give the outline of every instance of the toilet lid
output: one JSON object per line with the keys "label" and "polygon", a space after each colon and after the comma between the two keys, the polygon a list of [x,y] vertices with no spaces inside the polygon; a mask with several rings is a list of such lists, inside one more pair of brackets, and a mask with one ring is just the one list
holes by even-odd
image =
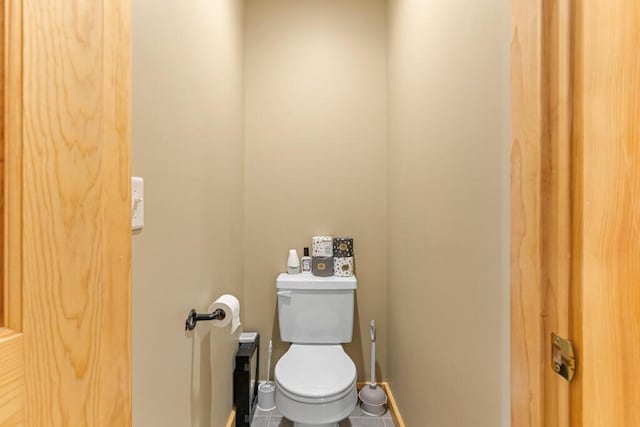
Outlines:
{"label": "toilet lid", "polygon": [[292,344],[290,348],[280,359],[275,368],[275,377],[278,384],[289,392],[302,397],[318,398],[331,396],[341,393],[353,385],[356,379],[356,366],[344,351],[341,345],[310,345]]}

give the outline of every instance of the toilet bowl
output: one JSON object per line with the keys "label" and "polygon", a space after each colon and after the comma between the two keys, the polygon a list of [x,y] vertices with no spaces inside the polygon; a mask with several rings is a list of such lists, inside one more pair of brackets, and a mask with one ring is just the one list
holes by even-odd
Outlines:
{"label": "toilet bowl", "polygon": [[292,344],[289,349],[280,359],[275,368],[276,396],[276,405],[284,416],[295,423],[294,426],[337,426],[338,422],[346,418],[353,410],[357,403],[356,381],[357,377],[355,365],[340,345]]}

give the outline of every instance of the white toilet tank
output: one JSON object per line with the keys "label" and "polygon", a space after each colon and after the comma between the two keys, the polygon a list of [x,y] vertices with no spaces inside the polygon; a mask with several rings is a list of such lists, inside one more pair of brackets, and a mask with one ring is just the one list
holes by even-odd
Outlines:
{"label": "white toilet tank", "polygon": [[354,293],[357,286],[356,277],[318,277],[308,274],[279,274],[276,282],[278,302],[280,337],[283,342],[291,342],[299,344],[337,344],[351,342],[353,331],[354,301]]}

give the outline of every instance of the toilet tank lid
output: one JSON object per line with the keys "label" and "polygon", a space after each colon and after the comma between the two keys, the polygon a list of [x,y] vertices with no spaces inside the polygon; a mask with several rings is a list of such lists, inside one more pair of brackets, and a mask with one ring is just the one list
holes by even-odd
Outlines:
{"label": "toilet tank lid", "polygon": [[308,274],[292,274],[282,273],[277,277],[276,284],[277,289],[302,290],[351,290],[357,288],[357,281],[355,277],[338,277],[334,276],[328,277],[319,277]]}

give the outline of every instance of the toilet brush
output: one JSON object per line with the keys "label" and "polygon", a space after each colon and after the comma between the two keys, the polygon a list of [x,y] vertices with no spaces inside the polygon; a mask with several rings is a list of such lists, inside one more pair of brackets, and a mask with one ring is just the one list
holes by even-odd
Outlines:
{"label": "toilet brush", "polygon": [[359,394],[361,410],[367,415],[376,416],[382,416],[386,411],[387,396],[384,390],[376,384],[375,373],[375,351],[376,333],[375,322],[373,319],[370,323],[371,347],[371,382],[367,385],[363,386]]}
{"label": "toilet brush", "polygon": [[272,351],[272,340],[269,341],[267,360],[267,372],[266,381],[260,384],[258,388],[258,407],[265,411],[269,411],[275,409],[275,384],[270,381],[270,374]]}
{"label": "toilet brush", "polygon": [[266,382],[269,383],[270,381],[271,357],[272,359],[272,340],[269,341],[267,360],[267,371]]}

